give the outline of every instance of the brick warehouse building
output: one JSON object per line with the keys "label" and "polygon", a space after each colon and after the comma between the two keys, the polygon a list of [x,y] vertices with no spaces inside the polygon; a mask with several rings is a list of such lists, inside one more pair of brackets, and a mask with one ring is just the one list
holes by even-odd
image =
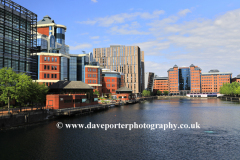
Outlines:
{"label": "brick warehouse building", "polygon": [[32,77],[32,79],[37,79],[36,65],[36,61],[30,57],[31,53],[36,52],[37,42],[37,28],[35,24],[37,23],[37,15],[20,5],[10,0],[1,0],[0,3],[0,69],[4,67],[11,67],[14,71],[18,73],[23,72]]}
{"label": "brick warehouse building", "polygon": [[129,88],[133,90],[133,93],[138,94],[142,92],[144,88],[144,52],[137,46],[133,46],[113,45],[109,46],[111,47],[103,48],[94,48],[93,51],[93,57],[103,68],[110,69],[110,70],[123,73],[125,76],[124,85]]}

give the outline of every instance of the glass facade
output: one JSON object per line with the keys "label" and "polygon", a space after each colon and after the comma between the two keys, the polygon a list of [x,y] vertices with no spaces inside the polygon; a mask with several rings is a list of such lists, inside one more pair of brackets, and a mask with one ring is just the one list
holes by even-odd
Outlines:
{"label": "glass facade", "polygon": [[179,72],[179,90],[190,90],[190,69],[188,68],[183,68],[181,69],[180,67]]}
{"label": "glass facade", "polygon": [[68,58],[64,57],[61,57],[61,80],[65,80],[66,77],[68,80]]}
{"label": "glass facade", "polygon": [[[32,76],[33,79],[37,79],[37,66],[32,65],[34,60],[30,57],[30,53],[36,49],[37,45],[37,37],[36,33],[37,29],[33,24],[37,22],[37,15],[19,5],[15,6],[16,4],[6,0],[1,0],[0,3],[0,68],[7,67],[11,67],[14,71],[18,72],[24,72]],[[21,12],[18,11],[21,10]]]}
{"label": "glass facade", "polygon": [[65,39],[65,32],[64,28],[56,28],[55,36],[56,38],[56,42],[60,43],[61,44],[65,44],[63,42]]}
{"label": "glass facade", "polygon": [[69,64],[70,62],[69,67],[69,81],[77,81],[77,58],[79,57],[70,57],[70,59]]}

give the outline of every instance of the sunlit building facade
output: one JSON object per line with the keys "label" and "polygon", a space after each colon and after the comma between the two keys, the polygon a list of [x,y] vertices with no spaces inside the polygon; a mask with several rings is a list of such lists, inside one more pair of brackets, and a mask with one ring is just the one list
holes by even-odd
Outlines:
{"label": "sunlit building facade", "polygon": [[220,88],[223,84],[224,83],[231,83],[232,73],[230,72],[219,72],[219,70],[215,69],[213,70],[211,70],[207,73],[202,73],[201,76],[201,85],[202,93],[219,93],[220,89]]}
{"label": "sunlit building facade", "polygon": [[110,47],[104,48],[94,48],[93,51],[93,57],[103,68],[110,69],[110,70],[123,73],[125,77],[124,85],[134,91],[133,92],[133,93],[138,94],[142,92],[144,88],[144,52],[137,46],[112,45]]}

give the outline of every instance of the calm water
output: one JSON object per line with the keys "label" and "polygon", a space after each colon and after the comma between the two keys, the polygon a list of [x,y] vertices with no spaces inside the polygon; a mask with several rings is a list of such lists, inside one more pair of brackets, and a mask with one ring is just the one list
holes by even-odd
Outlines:
{"label": "calm water", "polygon": [[[140,104],[128,105],[89,115],[71,117],[43,123],[37,125],[0,132],[0,159],[94,159],[92,160],[101,159],[240,159],[240,104],[216,99],[173,99],[169,100],[156,100]],[[179,129],[175,130],[169,129],[165,130],[161,129],[152,130],[148,129],[134,129],[130,131],[127,129],[110,129],[106,131],[102,129],[65,129],[67,128],[56,129],[56,122],[85,124],[92,123],[104,124],[108,123],[112,124],[119,123],[136,123],[141,124],[145,123],[152,124],[166,124],[170,122],[177,124],[190,124],[199,122],[201,129]]]}

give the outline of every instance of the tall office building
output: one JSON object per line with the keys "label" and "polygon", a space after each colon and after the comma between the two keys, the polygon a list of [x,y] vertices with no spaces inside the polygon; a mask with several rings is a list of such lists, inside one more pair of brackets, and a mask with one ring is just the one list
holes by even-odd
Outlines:
{"label": "tall office building", "polygon": [[141,93],[144,88],[144,52],[137,46],[132,46],[114,45],[109,46],[111,47],[103,48],[94,48],[93,51],[93,57],[96,61],[100,63],[100,66],[113,71],[121,72],[125,74],[125,80],[124,82],[126,87],[130,88],[135,94]]}
{"label": "tall office building", "polygon": [[69,46],[65,44],[65,33],[67,28],[63,25],[57,24],[48,16],[45,16],[44,18],[37,22],[37,53],[33,53],[32,56],[38,63],[37,64],[37,82],[46,83],[44,84],[50,85],[60,80],[69,80],[69,61],[70,57],[69,52]]}
{"label": "tall office building", "polygon": [[0,68],[7,67],[11,67],[16,73],[23,72],[31,76],[35,80],[37,74],[33,64],[33,59],[31,59],[30,54],[35,51],[37,44],[37,25],[36,27],[37,19],[37,15],[20,5],[10,0],[1,0],[0,3]]}
{"label": "tall office building", "polygon": [[154,77],[154,73],[152,72],[146,72],[144,78],[145,76],[145,83],[144,81],[145,85],[145,90],[147,90],[153,92]]}

